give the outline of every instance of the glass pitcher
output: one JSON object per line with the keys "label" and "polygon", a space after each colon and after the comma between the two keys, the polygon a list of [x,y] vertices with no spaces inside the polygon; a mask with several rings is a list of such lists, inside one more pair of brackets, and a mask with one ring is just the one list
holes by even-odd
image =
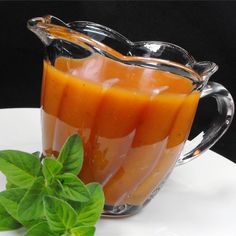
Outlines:
{"label": "glass pitcher", "polygon": [[[132,42],[117,32],[99,24],[83,21],[75,21],[67,24],[54,16],[46,16],[32,19],[28,21],[28,28],[40,38],[45,47],[45,55],[41,102],[42,112],[43,152],[48,155],[57,155],[67,137],[74,133],[79,133],[83,141],[84,149],[84,162],[80,177],[85,183],[95,181],[102,184],[105,196],[104,216],[117,217],[131,215],[137,212],[150,201],[160,188],[175,166],[190,161],[211,147],[223,134],[228,128],[232,120],[234,109],[233,99],[227,90],[220,84],[208,81],[210,77],[218,68],[215,63],[206,61],[198,62],[183,48],[167,42],[151,41]],[[182,151],[189,134],[200,97],[213,97],[217,100],[218,115],[208,130],[202,132],[201,138],[191,141],[192,149],[186,153]]]}

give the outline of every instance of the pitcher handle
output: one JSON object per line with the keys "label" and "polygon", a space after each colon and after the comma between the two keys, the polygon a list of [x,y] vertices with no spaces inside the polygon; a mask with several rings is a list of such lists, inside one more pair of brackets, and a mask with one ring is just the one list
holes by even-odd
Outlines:
{"label": "pitcher handle", "polygon": [[186,163],[192,160],[214,145],[226,131],[229,127],[232,121],[234,113],[234,104],[232,96],[226,88],[220,84],[215,82],[209,82],[203,90],[200,98],[210,97],[214,97],[217,101],[218,115],[212,123],[210,127],[205,131],[203,131],[192,140],[185,145],[189,145],[193,146],[191,150],[186,152],[181,155],[176,164],[179,165]]}

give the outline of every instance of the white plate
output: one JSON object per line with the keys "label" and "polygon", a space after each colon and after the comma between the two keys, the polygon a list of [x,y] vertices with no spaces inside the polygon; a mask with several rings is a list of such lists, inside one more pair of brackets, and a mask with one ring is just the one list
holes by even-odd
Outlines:
{"label": "white plate", "polygon": [[[236,212],[236,165],[223,157],[211,151],[210,150],[197,159],[185,165],[176,168],[162,189],[154,199],[137,215],[123,219],[103,219],[98,222],[97,227],[96,236],[128,236],[132,235],[139,236],[236,236],[236,226],[235,222]],[[0,111],[0,149],[18,149],[28,151],[33,151],[40,150],[41,144],[40,119],[39,109],[4,109]],[[24,231],[17,231],[1,232],[0,236],[22,236]],[[0,190],[2,190],[5,183],[4,177],[0,174]]]}

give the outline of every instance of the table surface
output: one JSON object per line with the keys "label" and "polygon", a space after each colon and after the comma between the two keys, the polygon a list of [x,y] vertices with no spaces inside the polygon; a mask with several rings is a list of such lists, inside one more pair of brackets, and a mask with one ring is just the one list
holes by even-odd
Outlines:
{"label": "table surface", "polygon": [[[119,219],[102,219],[98,222],[96,236],[130,236],[131,233],[139,236],[143,235],[150,236],[223,236],[236,236],[235,214],[236,210],[236,165],[227,159],[211,151],[207,151],[195,160],[189,163],[175,168],[167,182],[155,198],[138,214],[129,218]],[[40,113],[39,109],[4,109],[0,111],[0,128],[1,132],[0,139],[0,149],[16,149],[33,152],[40,149],[41,145]],[[0,236],[20,236],[25,233],[22,229],[18,231],[0,232]],[[3,190],[5,182],[3,175],[0,174],[0,189]]]}

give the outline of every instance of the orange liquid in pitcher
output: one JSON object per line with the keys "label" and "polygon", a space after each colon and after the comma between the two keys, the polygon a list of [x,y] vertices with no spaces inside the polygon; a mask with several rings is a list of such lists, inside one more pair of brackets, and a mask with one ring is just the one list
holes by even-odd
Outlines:
{"label": "orange liquid in pitcher", "polygon": [[123,64],[96,54],[85,59],[80,60],[59,57],[52,67],[48,62],[44,62],[44,74],[42,96],[43,145],[45,153],[57,155],[67,137],[73,133],[78,132],[82,138],[85,150],[84,164],[79,177],[85,182],[97,181],[102,184],[105,192],[106,204],[111,205],[127,204],[138,205],[142,204],[166,177],[174,165],[188,136],[196,110],[199,98],[199,92],[192,92],[194,88],[191,81],[183,77],[167,72]]}

